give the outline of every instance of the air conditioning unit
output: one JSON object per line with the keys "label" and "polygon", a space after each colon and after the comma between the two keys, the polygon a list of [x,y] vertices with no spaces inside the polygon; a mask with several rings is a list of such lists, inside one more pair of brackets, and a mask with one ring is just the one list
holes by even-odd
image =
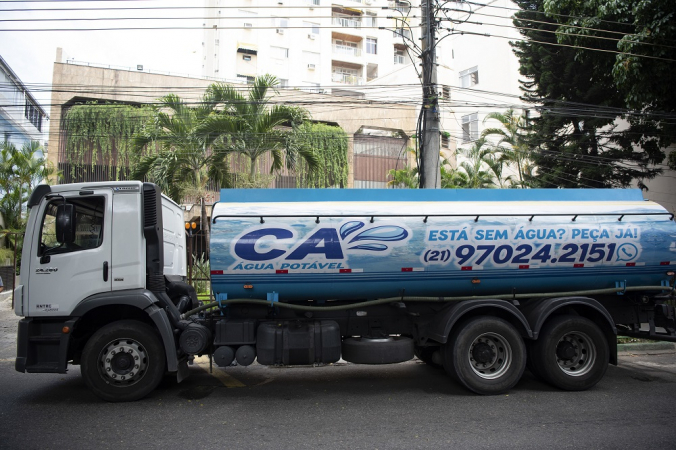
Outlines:
{"label": "air conditioning unit", "polygon": [[278,28],[277,30],[276,28],[276,33],[282,35],[284,34],[284,29]]}
{"label": "air conditioning unit", "polygon": [[309,71],[310,70],[315,70],[316,66],[314,65],[316,64],[310,63],[307,66]]}
{"label": "air conditioning unit", "polygon": [[252,28],[253,24],[252,26],[252,23],[245,23],[243,24],[244,28]]}
{"label": "air conditioning unit", "polygon": [[315,40],[315,35],[311,33],[312,34],[308,34],[308,38],[311,40]]}

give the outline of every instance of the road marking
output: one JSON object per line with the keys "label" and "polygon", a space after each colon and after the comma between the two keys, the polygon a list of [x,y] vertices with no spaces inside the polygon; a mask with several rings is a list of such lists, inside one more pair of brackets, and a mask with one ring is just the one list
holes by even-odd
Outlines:
{"label": "road marking", "polygon": [[[217,367],[213,367],[213,371],[210,374],[219,380],[225,386],[229,388],[246,387],[246,385],[241,382],[227,373],[223,370]],[[203,355],[203,356],[195,358],[194,362],[208,373],[209,373],[209,357]]]}

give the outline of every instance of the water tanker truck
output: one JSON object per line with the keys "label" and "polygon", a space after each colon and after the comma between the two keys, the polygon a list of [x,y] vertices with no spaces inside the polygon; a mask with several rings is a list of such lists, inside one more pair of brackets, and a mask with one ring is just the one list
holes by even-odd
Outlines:
{"label": "water tanker truck", "polygon": [[209,251],[212,297],[201,303],[186,279],[186,241],[181,208],[148,182],[110,182],[37,187],[29,202],[30,211],[22,255],[21,283],[16,290],[15,313],[20,316],[16,371],[65,373],[70,365],[79,365],[87,386],[107,401],[134,401],[153,391],[167,371],[184,380],[195,355],[207,355],[221,369],[236,365],[317,365],[343,360],[357,364],[393,364],[418,358],[431,366],[440,366],[458,383],[477,394],[499,394],[515,387],[526,367],[546,382],[565,390],[585,390],[602,380],[608,364],[617,364],[616,334],[676,342],[673,296],[676,260],[676,225],[671,214],[658,204],[644,201],[640,190],[343,190],[335,189],[223,190],[211,213]]}

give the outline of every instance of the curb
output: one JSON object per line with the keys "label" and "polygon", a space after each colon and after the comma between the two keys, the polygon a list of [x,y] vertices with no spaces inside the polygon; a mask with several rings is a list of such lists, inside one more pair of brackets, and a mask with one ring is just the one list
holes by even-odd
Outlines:
{"label": "curb", "polygon": [[617,347],[618,352],[646,351],[655,350],[672,350],[676,347],[674,343],[670,342],[657,342],[653,343],[640,343],[622,344],[618,344]]}

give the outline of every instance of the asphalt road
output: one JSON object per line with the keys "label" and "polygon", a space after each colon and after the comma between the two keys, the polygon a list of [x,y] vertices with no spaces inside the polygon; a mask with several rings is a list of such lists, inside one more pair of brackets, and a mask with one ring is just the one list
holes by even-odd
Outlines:
{"label": "asphalt road", "polygon": [[339,449],[496,448],[542,449],[553,448],[676,448],[673,406],[676,400],[676,353],[623,355],[620,367],[611,366],[601,383],[587,392],[562,392],[536,380],[529,372],[508,395],[483,397],[471,394],[452,382],[442,371],[416,361],[387,366],[364,366],[345,364],[321,367],[271,368],[255,365],[208,372],[208,361],[193,365],[191,377],[180,385],[168,378],[147,399],[127,404],[104,403],[87,390],[76,366],[67,374],[21,374],[14,371],[14,337],[16,320],[5,301],[0,305],[0,449],[119,449],[124,448]]}

